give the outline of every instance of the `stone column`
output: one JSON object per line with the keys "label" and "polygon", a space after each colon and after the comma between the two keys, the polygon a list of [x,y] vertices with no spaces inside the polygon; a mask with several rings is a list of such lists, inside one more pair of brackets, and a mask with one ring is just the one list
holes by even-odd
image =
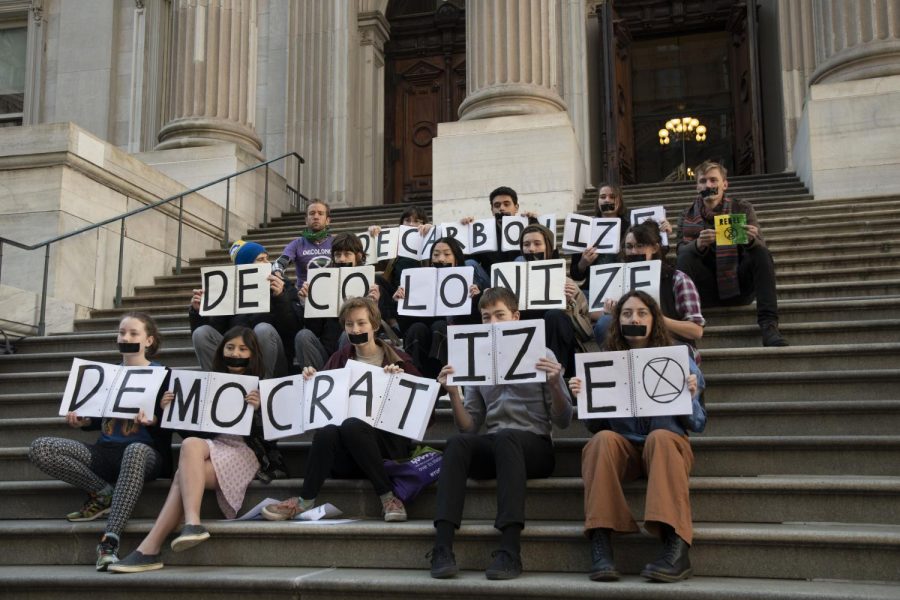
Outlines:
{"label": "stone column", "polygon": [[561,3],[555,0],[466,0],[467,96],[458,109],[461,121],[503,116],[528,115],[559,112],[567,109],[562,97],[563,81],[562,57],[563,53]]}
{"label": "stone column", "polygon": [[195,146],[213,145],[224,142],[235,143],[258,157],[262,145],[254,127],[256,111],[257,31],[257,0],[173,0],[174,41],[174,51],[170,69],[170,90],[166,125],[159,131],[157,150]]}
{"label": "stone column", "polygon": [[816,68],[810,79],[810,84],[849,81],[900,74],[900,0],[857,0],[850,2],[843,0],[820,0],[814,3]]}
{"label": "stone column", "polygon": [[781,63],[786,157],[789,164],[807,94],[809,78],[815,68],[815,46],[813,22],[813,0],[795,0],[791,2],[777,2],[779,26],[779,42]]}
{"label": "stone column", "polygon": [[357,96],[359,143],[356,148],[357,157],[356,162],[359,166],[357,185],[354,186],[358,195],[356,204],[379,204],[383,203],[384,181],[384,145],[385,101],[385,69],[384,46],[389,37],[389,25],[383,12],[379,10],[358,13],[359,51],[359,58],[357,62],[359,69],[359,92]]}

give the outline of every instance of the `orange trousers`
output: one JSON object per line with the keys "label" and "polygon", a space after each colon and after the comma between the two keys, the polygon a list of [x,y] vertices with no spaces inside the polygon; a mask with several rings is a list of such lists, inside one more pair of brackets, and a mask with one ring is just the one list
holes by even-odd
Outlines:
{"label": "orange trousers", "polygon": [[645,529],[658,536],[661,522],[670,525],[690,546],[693,532],[689,492],[689,477],[693,462],[693,455],[688,438],[666,430],[654,430],[647,438],[642,449],[616,432],[605,430],[595,434],[582,450],[582,474],[584,486],[585,529],[607,528],[620,532],[636,532],[638,528],[626,501],[622,483],[645,475],[648,479],[645,509]]}

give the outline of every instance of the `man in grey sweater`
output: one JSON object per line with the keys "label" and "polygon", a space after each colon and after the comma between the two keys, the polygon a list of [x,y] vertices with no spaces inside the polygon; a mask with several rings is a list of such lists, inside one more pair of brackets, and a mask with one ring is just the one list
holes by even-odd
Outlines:
{"label": "man in grey sweater", "polygon": [[[437,578],[453,577],[458,571],[452,547],[455,531],[461,524],[467,479],[497,479],[497,512],[495,526],[501,533],[500,548],[491,554],[493,559],[486,571],[487,579],[511,579],[521,575],[520,538],[524,523],[526,479],[548,477],[554,469],[555,459],[551,437],[552,425],[564,428],[570,424],[573,410],[570,396],[562,377],[562,366],[549,349],[534,367],[547,373],[547,382],[465,387],[464,401],[457,386],[446,386],[447,376],[455,371],[449,364],[440,371],[438,381],[445,385],[449,395],[455,423],[461,433],[448,439],[438,484],[436,517],[434,523],[436,531],[435,546],[431,553],[431,576]],[[483,323],[519,320],[518,301],[515,295],[505,288],[490,288],[483,293],[479,303]],[[487,433],[477,433],[484,424]]]}

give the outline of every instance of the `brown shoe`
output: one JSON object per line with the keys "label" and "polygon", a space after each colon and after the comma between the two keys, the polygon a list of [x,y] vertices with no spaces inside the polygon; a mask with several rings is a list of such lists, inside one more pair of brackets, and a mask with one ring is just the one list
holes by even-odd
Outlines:
{"label": "brown shoe", "polygon": [[308,506],[297,497],[292,497],[281,502],[263,507],[261,513],[264,519],[272,521],[279,521],[292,519],[301,513],[312,508],[312,502]]}

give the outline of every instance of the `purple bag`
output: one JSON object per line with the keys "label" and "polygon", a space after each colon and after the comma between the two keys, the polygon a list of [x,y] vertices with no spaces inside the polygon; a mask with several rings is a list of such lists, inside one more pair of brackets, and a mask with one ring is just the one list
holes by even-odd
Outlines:
{"label": "purple bag", "polygon": [[394,494],[405,504],[416,498],[424,488],[437,481],[440,473],[442,457],[440,452],[428,452],[410,459],[401,461],[389,460],[383,461],[385,471],[392,485]]}

